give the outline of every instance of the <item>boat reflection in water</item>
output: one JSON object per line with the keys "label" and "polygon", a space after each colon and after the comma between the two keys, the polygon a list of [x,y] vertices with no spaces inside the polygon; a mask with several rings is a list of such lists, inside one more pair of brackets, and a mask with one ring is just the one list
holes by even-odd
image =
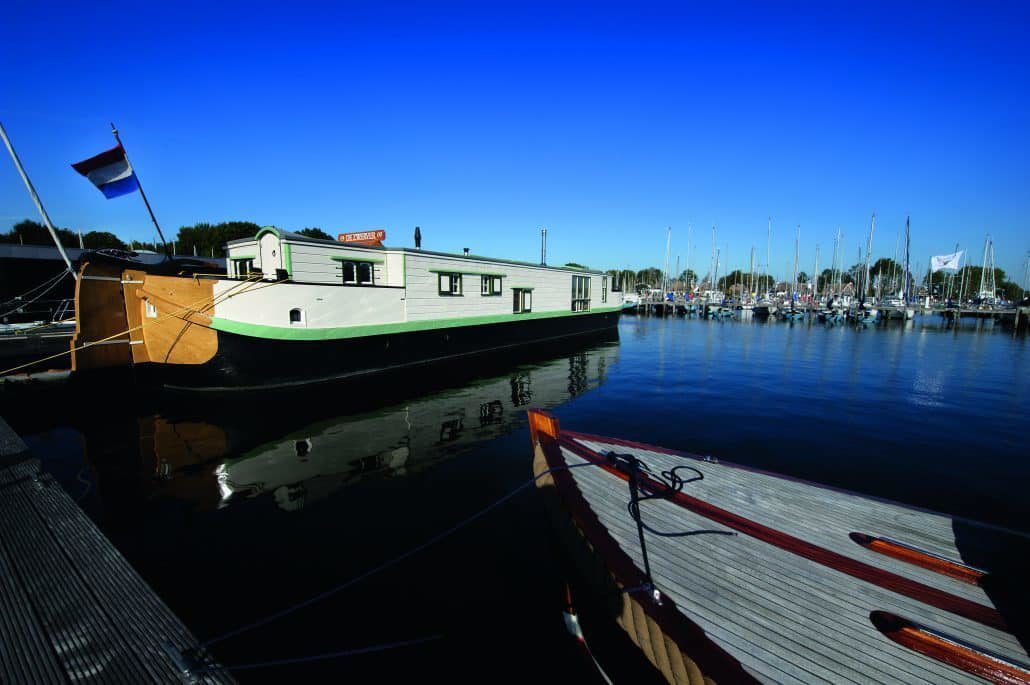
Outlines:
{"label": "boat reflection in water", "polygon": [[[229,506],[243,499],[271,494],[279,508],[292,512],[335,493],[351,483],[374,474],[379,477],[399,477],[433,465],[471,447],[525,426],[527,408],[553,408],[603,383],[618,354],[618,343],[609,342],[503,368],[478,368],[479,376],[465,380],[459,387],[436,388],[428,394],[392,404],[385,398],[374,411],[340,414],[341,399],[336,389],[321,389],[317,398],[283,400],[270,414],[266,403],[263,412],[237,411],[238,419],[218,413],[220,425],[183,417],[148,416],[140,419],[141,451],[145,461],[152,461],[159,480],[159,494],[194,500],[201,508]],[[406,376],[391,387],[425,387],[426,380]],[[368,393],[367,388],[352,384],[344,389],[346,393]],[[318,419],[316,404],[337,414]]]}

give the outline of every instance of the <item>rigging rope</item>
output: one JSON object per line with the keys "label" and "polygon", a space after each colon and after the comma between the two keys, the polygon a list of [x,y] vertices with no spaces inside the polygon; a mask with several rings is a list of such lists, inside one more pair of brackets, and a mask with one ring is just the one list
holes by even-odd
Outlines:
{"label": "rigging rope", "polygon": [[0,306],[8,304],[19,300],[27,296],[40,288],[46,287],[55,281],[58,281],[69,273],[65,268],[62,271],[40,283],[21,294],[17,295],[6,301],[0,304]]}
{"label": "rigging rope", "polygon": [[[221,295],[211,299],[210,303],[199,308],[197,308],[208,300],[207,297],[173,311],[96,341],[87,342],[80,346],[10,368],[0,372],[0,377],[31,366],[65,356],[77,351],[115,339],[172,317],[176,317],[184,312],[201,313],[221,302],[232,297],[253,291],[249,289],[242,290],[238,293],[231,292],[244,284],[254,284],[251,278],[237,284]],[[269,286],[288,282],[289,278],[281,281],[272,282]],[[262,288],[254,288],[254,292]]]}
{"label": "rigging rope", "polygon": [[194,675],[202,675],[208,673],[220,671],[240,671],[267,667],[308,663],[324,660],[380,652],[405,647],[415,646],[442,639],[443,635],[436,634],[428,636],[406,640],[380,644],[364,647],[299,657],[288,658],[243,664],[211,666],[189,671]]}
{"label": "rigging rope", "polygon": [[[51,281],[48,287],[32,299],[28,301],[20,303],[13,308],[0,315],[0,318],[5,317],[29,305],[33,304],[55,288],[69,272],[65,271],[57,278]],[[13,302],[14,300],[8,301]]]}
{"label": "rigging rope", "polygon": [[508,501],[546,475],[557,471],[588,466],[597,466],[593,463],[583,463],[550,468],[536,475],[483,508],[420,544],[373,567],[360,574],[326,590],[250,623],[235,628],[202,642],[198,649],[204,649],[230,638],[266,625],[316,603],[329,598],[354,585],[394,566],[443,540],[473,523]]}

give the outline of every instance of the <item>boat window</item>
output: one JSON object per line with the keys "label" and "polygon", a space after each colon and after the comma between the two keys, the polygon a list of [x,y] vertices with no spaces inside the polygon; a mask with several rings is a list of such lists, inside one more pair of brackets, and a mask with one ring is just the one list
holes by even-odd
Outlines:
{"label": "boat window", "polygon": [[513,313],[531,312],[532,308],[532,289],[513,288]]}
{"label": "boat window", "polygon": [[608,285],[608,276],[604,276],[602,279],[602,303],[607,303]]}
{"label": "boat window", "polygon": [[500,296],[502,293],[502,279],[498,276],[483,275],[481,278],[481,294],[484,296]]}
{"label": "boat window", "polygon": [[240,258],[232,260],[235,268],[235,275],[238,277],[251,275],[255,271],[254,266],[254,258]]}
{"label": "boat window", "polygon": [[572,276],[572,312],[588,311],[590,308],[590,276]]}
{"label": "boat window", "polygon": [[342,282],[345,284],[369,285],[374,284],[374,270],[372,262],[354,261],[341,261],[341,268]]}
{"label": "boat window", "polygon": [[458,296],[462,295],[462,277],[460,273],[439,273],[439,294],[445,296]]}
{"label": "boat window", "polygon": [[146,318],[156,318],[158,315],[157,311],[156,306],[149,301],[145,301],[145,306]]}
{"label": "boat window", "polygon": [[304,325],[305,321],[304,313],[303,309],[295,308],[290,310],[289,315],[290,325]]}

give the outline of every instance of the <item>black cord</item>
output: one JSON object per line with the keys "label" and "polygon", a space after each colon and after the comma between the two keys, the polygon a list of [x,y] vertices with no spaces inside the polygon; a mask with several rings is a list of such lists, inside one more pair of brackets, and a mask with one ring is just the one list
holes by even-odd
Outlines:
{"label": "black cord", "polygon": [[[706,529],[670,532],[657,530],[644,522],[640,510],[640,502],[656,499],[672,500],[687,484],[703,480],[705,475],[696,468],[686,465],[679,465],[656,474],[649,468],[647,464],[634,455],[609,452],[606,456],[610,464],[629,476],[630,499],[627,505],[627,510],[637,527],[646,581],[645,586],[655,587],[650,570],[650,563],[644,531],[660,537],[684,537],[707,534],[735,536],[737,532]],[[695,472],[695,476],[685,479],[678,474],[679,469],[685,469]],[[647,476],[647,481],[640,479],[641,473]],[[659,487],[651,487],[651,483],[657,483]]]}

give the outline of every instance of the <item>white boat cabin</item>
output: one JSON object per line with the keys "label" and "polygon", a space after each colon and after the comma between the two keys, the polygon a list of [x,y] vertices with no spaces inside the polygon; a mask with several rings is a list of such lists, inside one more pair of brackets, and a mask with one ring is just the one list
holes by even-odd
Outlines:
{"label": "white boat cabin", "polygon": [[219,284],[216,295],[229,292],[245,279],[282,282],[280,286],[265,288],[260,299],[231,297],[218,302],[217,317],[249,326],[320,329],[443,320],[479,318],[484,323],[514,316],[533,318],[622,308],[622,292],[610,292],[609,277],[602,272],[570,267],[555,267],[468,255],[449,254],[416,249],[356,245],[308,237],[266,226],[253,238],[228,243],[227,279]]}

